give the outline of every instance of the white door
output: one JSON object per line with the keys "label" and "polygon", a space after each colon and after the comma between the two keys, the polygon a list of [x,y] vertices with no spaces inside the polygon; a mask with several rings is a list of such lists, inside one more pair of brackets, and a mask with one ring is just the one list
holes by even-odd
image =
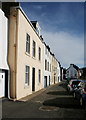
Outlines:
{"label": "white door", "polygon": [[0,98],[5,96],[5,73],[0,73]]}

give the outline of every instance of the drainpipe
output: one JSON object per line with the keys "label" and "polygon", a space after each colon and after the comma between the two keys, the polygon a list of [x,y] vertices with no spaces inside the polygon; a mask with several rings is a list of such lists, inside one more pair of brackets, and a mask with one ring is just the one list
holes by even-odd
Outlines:
{"label": "drainpipe", "polygon": [[[17,54],[18,52],[17,52],[18,51],[18,25],[19,25],[19,12],[16,6],[16,46],[15,46],[15,70],[17,74]],[[16,97],[17,97],[17,82],[15,82],[15,94],[16,94]],[[17,76],[16,76],[15,81],[17,80]],[[16,99],[17,99],[17,98]]]}
{"label": "drainpipe", "polygon": [[[8,63],[8,46],[7,49],[7,63],[9,68],[8,73],[8,97],[10,100],[10,67]],[[9,19],[8,21],[8,35],[7,39],[8,37],[8,42],[6,43],[9,43]]]}
{"label": "drainpipe", "polygon": [[18,39],[18,28],[19,20],[19,16],[17,7],[15,7],[15,11],[16,11],[15,15],[16,19],[15,24],[15,34],[16,38],[15,36],[14,50],[14,54],[15,58],[14,56],[15,60],[14,63],[15,61],[14,65],[15,69],[14,67],[15,72],[14,70],[15,78],[15,97],[14,102],[17,98],[16,99],[17,95],[17,81],[16,83],[17,77],[16,75],[17,71],[17,53]]}
{"label": "drainpipe", "polygon": [[14,71],[13,71],[15,82],[15,95],[14,102],[16,99],[16,95],[17,91],[16,93],[17,89],[16,91],[17,86],[16,88],[16,83],[17,75],[16,77],[17,67],[17,63],[16,65],[17,61],[17,35],[18,37],[17,32],[18,32],[17,25],[17,20],[18,16],[17,18],[18,12],[16,8],[14,8],[14,10],[15,14],[14,12],[15,16],[14,14],[15,20],[15,35],[14,48],[14,60],[15,58],[14,63]]}

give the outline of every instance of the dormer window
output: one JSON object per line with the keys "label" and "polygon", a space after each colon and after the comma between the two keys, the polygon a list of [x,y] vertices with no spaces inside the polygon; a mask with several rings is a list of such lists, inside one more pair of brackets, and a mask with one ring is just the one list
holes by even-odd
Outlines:
{"label": "dormer window", "polygon": [[39,31],[37,27],[36,26],[36,31],[39,35]]}
{"label": "dormer window", "polygon": [[38,21],[31,21],[32,24],[38,34],[39,36],[40,34],[40,27],[38,23]]}

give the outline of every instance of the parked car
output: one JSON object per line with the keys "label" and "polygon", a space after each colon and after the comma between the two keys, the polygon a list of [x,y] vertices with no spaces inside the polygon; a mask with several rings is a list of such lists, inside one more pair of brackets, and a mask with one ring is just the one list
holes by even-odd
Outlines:
{"label": "parked car", "polygon": [[86,107],[86,81],[81,81],[78,85],[77,89],[76,87],[74,93],[74,98],[78,99],[81,107],[84,108]]}
{"label": "parked car", "polygon": [[72,79],[67,86],[67,90],[69,93],[70,94],[74,92],[75,88],[77,88],[78,84],[83,80],[77,79]]}

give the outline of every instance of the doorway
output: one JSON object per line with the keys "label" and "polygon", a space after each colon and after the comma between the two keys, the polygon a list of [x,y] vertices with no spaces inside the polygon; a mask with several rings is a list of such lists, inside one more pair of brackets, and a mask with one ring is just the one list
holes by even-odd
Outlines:
{"label": "doorway", "polygon": [[49,87],[50,85],[50,75],[49,77]]}
{"label": "doorway", "polygon": [[35,68],[32,68],[32,91],[35,91]]}
{"label": "doorway", "polygon": [[8,70],[5,70],[5,97],[9,98],[8,97]]}
{"label": "doorway", "polygon": [[55,75],[54,77],[54,85],[55,83]]}
{"label": "doorway", "polygon": [[0,98],[3,97],[5,97],[5,73],[0,73]]}
{"label": "doorway", "polygon": [[48,87],[47,86],[47,76],[44,76],[44,88]]}

